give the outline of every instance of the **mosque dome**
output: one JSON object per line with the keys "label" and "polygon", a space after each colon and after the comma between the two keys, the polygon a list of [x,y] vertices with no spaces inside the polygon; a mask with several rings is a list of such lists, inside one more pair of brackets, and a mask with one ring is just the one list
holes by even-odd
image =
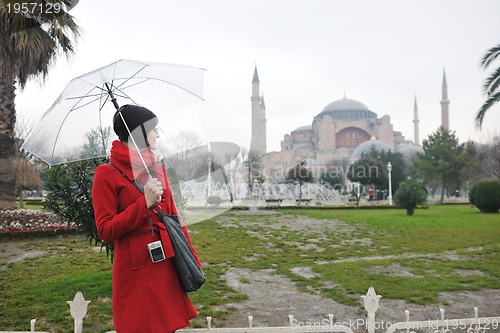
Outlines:
{"label": "mosque dome", "polygon": [[296,128],[293,132],[304,131],[311,131],[313,130],[312,125],[307,125],[300,127]]}
{"label": "mosque dome", "polygon": [[361,158],[363,153],[368,153],[372,148],[378,151],[384,151],[389,152],[391,149],[389,145],[379,140],[373,138],[370,140],[366,141],[362,143],[357,147],[354,150],[351,156],[351,160],[355,161]]}
{"label": "mosque dome", "polygon": [[402,154],[402,155],[404,159],[408,162],[412,160],[418,153],[424,153],[424,152],[423,148],[418,145],[409,144],[402,147],[397,150]]}
{"label": "mosque dome", "polygon": [[358,101],[344,97],[343,99],[337,100],[329,104],[323,109],[321,113],[316,116],[315,120],[321,119],[328,114],[333,119],[358,119],[377,118],[377,114],[370,110],[362,103]]}

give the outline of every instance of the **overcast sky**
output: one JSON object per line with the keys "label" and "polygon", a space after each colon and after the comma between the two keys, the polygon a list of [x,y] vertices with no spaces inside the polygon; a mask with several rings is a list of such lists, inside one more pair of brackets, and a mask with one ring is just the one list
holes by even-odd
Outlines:
{"label": "overcast sky", "polygon": [[420,138],[424,139],[441,125],[441,91],[443,68],[446,72],[450,105],[450,129],[455,130],[461,141],[471,139],[484,142],[500,132],[500,105],[495,106],[486,116],[482,132],[475,129],[474,117],[484,100],[481,90],[484,80],[491,71],[483,71],[479,64],[480,59],[488,49],[500,43],[500,1],[496,0],[282,0],[191,0],[175,1],[83,0],[71,12],[84,32],[76,47],[76,54],[68,61],[59,59],[43,85],[33,80],[16,98],[19,116],[35,121],[40,118],[72,78],[120,59],[175,63],[205,68],[205,101],[199,106],[200,122],[205,126],[205,139],[211,141],[229,141],[249,149],[251,128],[251,83],[256,63],[267,110],[267,145],[269,151],[278,150],[284,135],[299,127],[311,124],[314,117],[328,104],[345,96],[361,102],[380,116],[389,115],[395,131],[401,131],[406,138],[413,139],[413,111],[416,94],[420,121]]}

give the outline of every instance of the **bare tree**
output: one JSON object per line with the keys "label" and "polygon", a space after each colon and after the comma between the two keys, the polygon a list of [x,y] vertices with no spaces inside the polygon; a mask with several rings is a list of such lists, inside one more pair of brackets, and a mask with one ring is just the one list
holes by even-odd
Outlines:
{"label": "bare tree", "polygon": [[85,134],[85,141],[83,145],[84,150],[81,156],[83,159],[91,157],[105,156],[108,150],[111,145],[111,134],[112,132],[111,127],[107,127],[103,128],[99,127],[91,130]]}
{"label": "bare tree", "polygon": [[28,190],[39,190],[42,186],[42,182],[40,177],[36,171],[34,164],[29,162],[25,158],[19,157],[14,158],[14,168],[16,180],[16,194],[18,195],[20,204],[20,208],[24,208],[24,200],[23,191]]}
{"label": "bare tree", "polygon": [[500,178],[500,136],[496,136],[498,137],[493,138],[492,142],[481,149],[482,153],[484,154],[483,167],[482,173],[485,178]]}
{"label": "bare tree", "polygon": [[195,148],[200,146],[204,143],[199,136],[194,132],[184,130],[175,135],[170,138],[171,145],[171,149],[177,153],[175,156],[181,160],[186,161],[191,151]]}
{"label": "bare tree", "polygon": [[28,190],[40,190],[42,187],[42,182],[36,166],[37,160],[32,154],[18,150],[28,135],[32,128],[33,123],[30,117],[23,115],[18,115],[15,130],[15,155],[13,160],[14,166],[14,173],[16,181],[15,192],[19,198],[20,204],[20,208],[24,208],[23,191]]}
{"label": "bare tree", "polygon": [[199,163],[207,163],[200,161],[202,155],[206,157],[208,150],[207,146],[202,146],[204,141],[194,132],[183,130],[175,135],[168,136],[168,147],[164,148],[159,152],[164,156],[162,159],[167,169],[174,169],[180,180],[187,180],[191,178]]}

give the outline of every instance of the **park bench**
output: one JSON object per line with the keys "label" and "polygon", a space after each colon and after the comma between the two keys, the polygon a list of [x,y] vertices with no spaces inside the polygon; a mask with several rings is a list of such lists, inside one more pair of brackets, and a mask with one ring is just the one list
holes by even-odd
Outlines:
{"label": "park bench", "polygon": [[358,199],[356,198],[348,198],[347,201],[347,203],[349,206],[354,205],[358,205]]}
{"label": "park bench", "polygon": [[283,199],[266,199],[265,201],[267,206],[275,204],[280,205],[282,203]]}
{"label": "park bench", "polygon": [[308,205],[310,203],[311,199],[296,199],[296,204],[299,205],[302,203],[305,203],[303,204]]}

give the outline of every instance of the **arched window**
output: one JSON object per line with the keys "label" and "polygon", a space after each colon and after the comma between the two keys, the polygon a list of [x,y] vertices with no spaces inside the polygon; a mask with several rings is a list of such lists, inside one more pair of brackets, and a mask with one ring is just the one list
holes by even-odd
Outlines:
{"label": "arched window", "polygon": [[359,128],[352,127],[348,127],[343,129],[336,134],[336,149],[343,148],[354,148],[363,142],[370,140],[370,135],[365,131]]}

